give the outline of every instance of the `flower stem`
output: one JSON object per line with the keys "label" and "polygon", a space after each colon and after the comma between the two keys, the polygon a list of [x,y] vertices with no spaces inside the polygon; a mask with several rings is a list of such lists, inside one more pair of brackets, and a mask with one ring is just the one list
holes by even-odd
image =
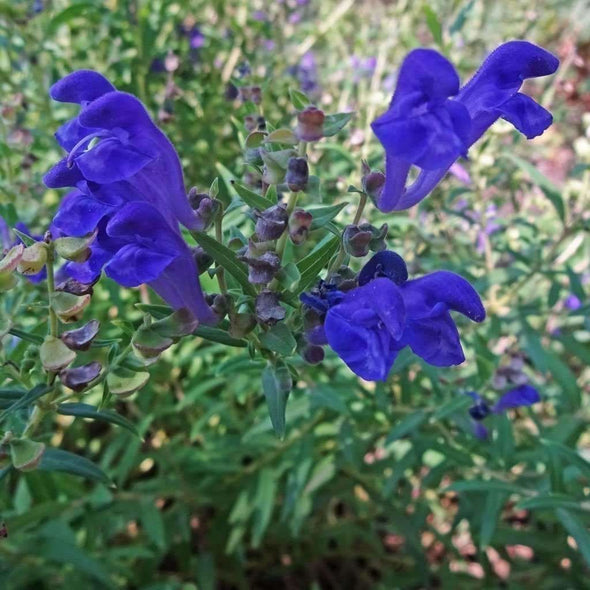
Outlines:
{"label": "flower stem", "polygon": [[49,336],[58,337],[58,321],[57,316],[52,306],[53,293],[55,289],[54,264],[54,247],[52,242],[50,242],[47,249],[47,259],[46,263],[47,277],[47,287],[49,311]]}
{"label": "flower stem", "polygon": [[[223,230],[222,226],[223,218],[223,207],[222,205],[215,219],[215,237],[218,243],[222,244],[223,240]],[[221,293],[226,295],[227,291],[227,285],[225,280],[225,276],[224,269],[218,264],[216,264],[216,275]]]}
{"label": "flower stem", "polygon": [[[326,280],[328,281],[332,275],[336,272],[343,262],[346,255],[343,242],[341,240],[340,248],[337,256],[334,260],[333,264],[329,268],[327,278]],[[367,202],[367,193],[361,193],[361,197],[353,220],[352,225],[358,225],[363,213],[365,207]]]}

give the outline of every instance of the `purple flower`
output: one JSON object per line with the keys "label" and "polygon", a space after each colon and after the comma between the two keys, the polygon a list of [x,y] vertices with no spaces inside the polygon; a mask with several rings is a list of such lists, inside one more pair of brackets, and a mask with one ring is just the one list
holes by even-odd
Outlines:
{"label": "purple flower", "polygon": [[428,363],[437,366],[448,366],[462,363],[465,359],[456,326],[449,312],[454,309],[478,323],[485,318],[485,311],[477,293],[465,279],[449,271],[438,271],[417,279],[407,281],[407,270],[403,259],[392,251],[382,251],[373,256],[358,275],[358,285],[333,303],[327,299],[316,301],[301,297],[303,302],[319,311],[322,305],[325,312],[324,331],[328,343],[353,372],[364,379],[385,381],[399,351],[407,346]]}
{"label": "purple flower", "polygon": [[296,76],[299,82],[301,90],[304,92],[315,92],[318,88],[318,77],[317,64],[315,54],[311,51],[309,51],[303,55],[298,65],[291,68],[292,74]]}
{"label": "purple flower", "polygon": [[531,405],[540,401],[540,396],[537,390],[529,385],[523,384],[503,394],[496,403],[491,407],[476,392],[469,392],[468,395],[475,401],[474,405],[469,408],[469,413],[472,419],[474,433],[476,437],[483,440],[487,439],[489,434],[488,430],[481,422],[492,413],[497,414],[501,414],[509,409]]}
{"label": "purple flower", "polygon": [[122,194],[131,192],[133,201],[137,195],[154,205],[171,225],[181,223],[191,230],[203,229],[203,222],[190,207],[186,195],[180,162],[173,146],[162,132],[155,126],[141,102],[134,96],[118,91],[99,73],[87,70],[80,70],[65,77],[52,86],[50,94],[55,100],[80,104],[82,108],[79,115],[62,126],[56,133],[56,138],[68,154],[45,175],[44,182],[49,188],[76,187],[91,197],[100,186],[119,182],[115,190]]}
{"label": "purple flower", "polygon": [[572,311],[574,311],[578,309],[582,306],[582,302],[581,301],[576,295],[572,294],[571,294],[565,299],[564,304],[566,308]]}
{"label": "purple flower", "polygon": [[[401,67],[395,92],[388,111],[373,122],[371,126],[386,151],[386,183],[376,205],[383,211],[404,210],[417,203],[428,195],[440,181],[458,157],[466,155],[468,150],[498,118],[502,117],[511,123],[529,139],[541,134],[552,122],[551,114],[529,97],[518,91],[525,79],[553,74],[558,66],[558,59],[545,50],[525,41],[511,41],[502,45],[490,54],[470,81],[460,89],[459,78],[451,63],[435,50],[417,49],[409,53]],[[406,181],[412,164],[421,169],[419,177],[407,188]]]}
{"label": "purple flower", "polygon": [[353,70],[354,80],[356,82],[363,78],[371,78],[375,70],[377,61],[376,57],[373,56],[362,58],[356,55],[352,55],[350,59],[350,63]]}
{"label": "purple flower", "polygon": [[205,42],[205,36],[199,27],[195,25],[188,32],[188,37],[189,41],[190,49],[193,50],[199,49],[204,46]]}
{"label": "purple flower", "polygon": [[59,129],[55,137],[69,154],[47,173],[44,179],[49,187],[75,187],[63,200],[51,226],[54,236],[84,236],[96,230],[97,234],[90,247],[91,255],[85,262],[67,262],[64,270],[69,276],[84,284],[95,283],[104,268],[108,276],[127,287],[147,283],[175,309],[187,308],[202,322],[214,322],[215,317],[206,303],[200,288],[196,263],[191,250],[182,238],[179,223],[192,230],[203,230],[206,221],[192,208],[186,195],[180,161],[173,146],[152,121],[140,101],[132,95],[117,91],[103,76],[95,72],[82,70],[65,77],[51,88],[53,99],[81,104],[81,113]]}

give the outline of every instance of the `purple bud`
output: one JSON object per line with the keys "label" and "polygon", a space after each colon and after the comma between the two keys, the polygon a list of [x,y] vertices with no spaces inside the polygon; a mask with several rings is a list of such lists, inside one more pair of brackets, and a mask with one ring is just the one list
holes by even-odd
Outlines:
{"label": "purple bud", "polygon": [[89,383],[98,377],[102,368],[101,364],[97,362],[92,362],[85,365],[63,370],[59,374],[62,384],[76,392],[81,392],[87,387]]}
{"label": "purple bud", "polygon": [[255,230],[258,237],[262,240],[276,240],[281,236],[287,227],[288,217],[284,204],[279,204],[265,210],[260,213],[255,213],[258,217]]}
{"label": "purple bud", "polygon": [[290,190],[294,192],[306,190],[309,176],[309,171],[307,159],[303,157],[291,157],[288,162],[285,180]]}
{"label": "purple bud", "polygon": [[301,355],[306,362],[312,365],[316,365],[323,361],[325,355],[324,350],[321,346],[311,345],[307,346],[302,350]]}
{"label": "purple bud", "polygon": [[199,193],[196,187],[190,189],[188,195],[188,199],[191,206],[199,218],[203,220],[204,224],[204,227],[202,231],[206,231],[213,223],[221,207],[221,203],[217,200],[212,198],[206,193]]}
{"label": "purple bud", "polygon": [[261,103],[262,99],[262,94],[260,86],[244,86],[239,89],[239,94],[243,102],[250,101],[257,105]]}
{"label": "purple bud", "polygon": [[200,246],[192,247],[193,256],[197,265],[198,271],[200,275],[209,268],[213,262],[213,258]]}
{"label": "purple bud", "polygon": [[295,245],[300,245],[305,241],[309,232],[313,219],[312,214],[301,209],[295,209],[289,219],[289,234],[290,238]]}
{"label": "purple bud", "polygon": [[100,279],[100,274],[92,284],[88,284],[82,283],[72,278],[66,280],[60,283],[56,287],[56,291],[60,291],[68,293],[79,296],[88,295],[93,295],[93,285]]}
{"label": "purple bud", "polygon": [[224,93],[224,98],[229,101],[232,101],[236,99],[240,96],[240,92],[237,87],[233,84],[229,82],[226,86]]}
{"label": "purple bud", "polygon": [[249,243],[245,253],[238,258],[247,263],[249,268],[249,281],[255,284],[267,284],[274,278],[280,268],[281,260],[274,250],[270,250],[275,245],[271,242],[255,242],[249,239]]}
{"label": "purple bud", "polygon": [[285,309],[280,305],[278,295],[275,293],[268,290],[264,290],[256,297],[255,308],[256,317],[259,323],[269,325],[274,325],[275,323],[284,319],[286,315]]}
{"label": "purple bud", "polygon": [[374,201],[380,198],[385,182],[385,175],[378,171],[369,170],[367,165],[363,162],[363,175],[361,180],[363,191]]}
{"label": "purple bud", "polygon": [[100,325],[97,320],[91,320],[81,327],[76,329],[70,330],[62,333],[60,337],[67,347],[73,350],[78,350],[83,351],[89,349],[92,341],[98,333]]}
{"label": "purple bud", "polygon": [[304,110],[299,112],[297,116],[298,124],[295,133],[299,140],[308,142],[320,140],[323,136],[323,128],[325,117],[325,115],[323,111],[314,106],[307,106]]}

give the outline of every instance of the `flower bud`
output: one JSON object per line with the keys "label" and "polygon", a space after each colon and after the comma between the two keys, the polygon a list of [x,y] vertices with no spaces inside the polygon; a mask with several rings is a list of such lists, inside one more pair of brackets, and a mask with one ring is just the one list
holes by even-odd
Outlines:
{"label": "flower bud", "polygon": [[73,368],[62,370],[59,375],[63,385],[76,392],[82,392],[89,384],[89,383],[98,377],[102,369],[101,363],[95,362],[91,362],[91,363]]}
{"label": "flower bud", "polygon": [[305,361],[309,364],[314,365],[318,364],[323,361],[325,355],[324,350],[321,346],[313,345],[308,345],[301,350],[301,355]]}
{"label": "flower bud", "polygon": [[323,111],[314,106],[307,106],[304,110],[299,112],[297,116],[298,124],[295,133],[297,138],[301,141],[311,142],[312,141],[317,141],[323,137],[323,128],[325,117],[325,115]]}
{"label": "flower bud", "polygon": [[208,193],[198,193],[196,187],[192,187],[188,194],[188,199],[190,204],[197,216],[203,221],[204,225],[202,231],[206,231],[212,224],[221,207],[221,203],[216,199],[211,198]]}
{"label": "flower bud", "polygon": [[93,285],[98,281],[100,277],[97,277],[93,284],[85,284],[78,281],[72,278],[70,278],[56,286],[56,291],[63,292],[78,296],[89,295],[91,296],[93,293]]}
{"label": "flower bud", "polygon": [[224,318],[229,311],[231,307],[231,299],[228,295],[220,294],[211,294],[206,296],[206,300],[210,307],[220,320]]}
{"label": "flower bud", "polygon": [[85,295],[79,296],[64,292],[54,292],[51,298],[51,306],[62,322],[66,323],[76,321],[81,318],[83,311],[87,307],[91,300],[91,295]]}
{"label": "flower bud", "polygon": [[260,86],[244,86],[239,89],[239,94],[243,102],[250,101],[257,105],[261,103],[262,99],[262,92]]}
{"label": "flower bud", "polygon": [[15,270],[19,264],[23,256],[24,251],[25,247],[22,243],[17,245],[16,245],[6,252],[4,256],[0,261],[0,274],[9,273]]}
{"label": "flower bud", "polygon": [[230,82],[226,86],[224,93],[224,98],[228,101],[232,101],[238,98],[240,94],[240,93],[238,89],[235,85]]}
{"label": "flower bud", "polygon": [[284,319],[286,315],[285,309],[280,305],[278,295],[275,293],[268,290],[264,290],[256,297],[255,304],[255,310],[256,318],[260,324],[273,325],[277,322]]}
{"label": "flower bud", "polygon": [[291,157],[288,162],[285,180],[290,190],[294,192],[300,191],[304,191],[307,187],[309,175],[309,171],[307,159],[303,157]]}
{"label": "flower bud", "polygon": [[385,181],[385,175],[378,171],[370,170],[366,162],[363,162],[363,166],[362,187],[364,192],[374,201],[380,197]]}
{"label": "flower bud", "polygon": [[281,261],[279,256],[272,250],[273,242],[255,242],[249,239],[249,243],[245,253],[238,258],[247,263],[249,268],[249,281],[255,284],[267,284],[272,280],[279,270]]}
{"label": "flower bud", "polygon": [[85,351],[89,349],[92,341],[98,333],[100,325],[97,320],[91,320],[81,327],[79,328],[64,332],[60,336],[61,339],[67,347],[73,350]]}
{"label": "flower bud", "polygon": [[385,240],[387,236],[388,230],[388,224],[384,224],[379,228],[369,225],[372,236],[369,246],[371,251],[376,252],[381,251],[386,249],[386,245]]}
{"label": "flower bud", "polygon": [[287,227],[288,217],[284,204],[278,204],[256,214],[257,218],[256,226],[255,230],[258,237],[262,240],[276,240],[281,236]]}
{"label": "flower bud", "polygon": [[312,214],[299,208],[294,210],[289,219],[289,237],[295,245],[300,245],[306,240],[313,220]]}
{"label": "flower bud", "polygon": [[211,266],[213,262],[213,257],[208,254],[202,247],[198,246],[192,248],[193,256],[197,265],[198,271],[200,275],[207,270]]}
{"label": "flower bud", "polygon": [[316,310],[306,306],[303,309],[303,324],[305,339],[311,345],[319,346],[327,344],[327,340],[324,329],[324,325],[325,313],[321,313]]}
{"label": "flower bud", "polygon": [[343,244],[345,252],[351,256],[356,257],[365,257],[369,252],[369,247],[372,237],[371,229],[364,228],[354,225],[348,225],[343,232]]}

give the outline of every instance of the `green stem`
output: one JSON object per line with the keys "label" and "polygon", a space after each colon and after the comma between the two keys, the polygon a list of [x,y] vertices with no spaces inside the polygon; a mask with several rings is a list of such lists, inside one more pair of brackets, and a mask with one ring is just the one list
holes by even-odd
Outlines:
{"label": "green stem", "polygon": [[[223,243],[223,230],[222,226],[223,220],[223,207],[222,205],[215,219],[215,236],[218,243]],[[216,275],[221,293],[226,295],[227,291],[227,285],[225,280],[225,276],[224,269],[218,264],[216,264]]]}
{"label": "green stem", "polygon": [[58,334],[58,318],[52,306],[52,299],[55,288],[54,267],[54,248],[53,243],[49,243],[47,250],[47,260],[46,264],[47,274],[47,287],[49,310],[49,335],[57,338]]}

